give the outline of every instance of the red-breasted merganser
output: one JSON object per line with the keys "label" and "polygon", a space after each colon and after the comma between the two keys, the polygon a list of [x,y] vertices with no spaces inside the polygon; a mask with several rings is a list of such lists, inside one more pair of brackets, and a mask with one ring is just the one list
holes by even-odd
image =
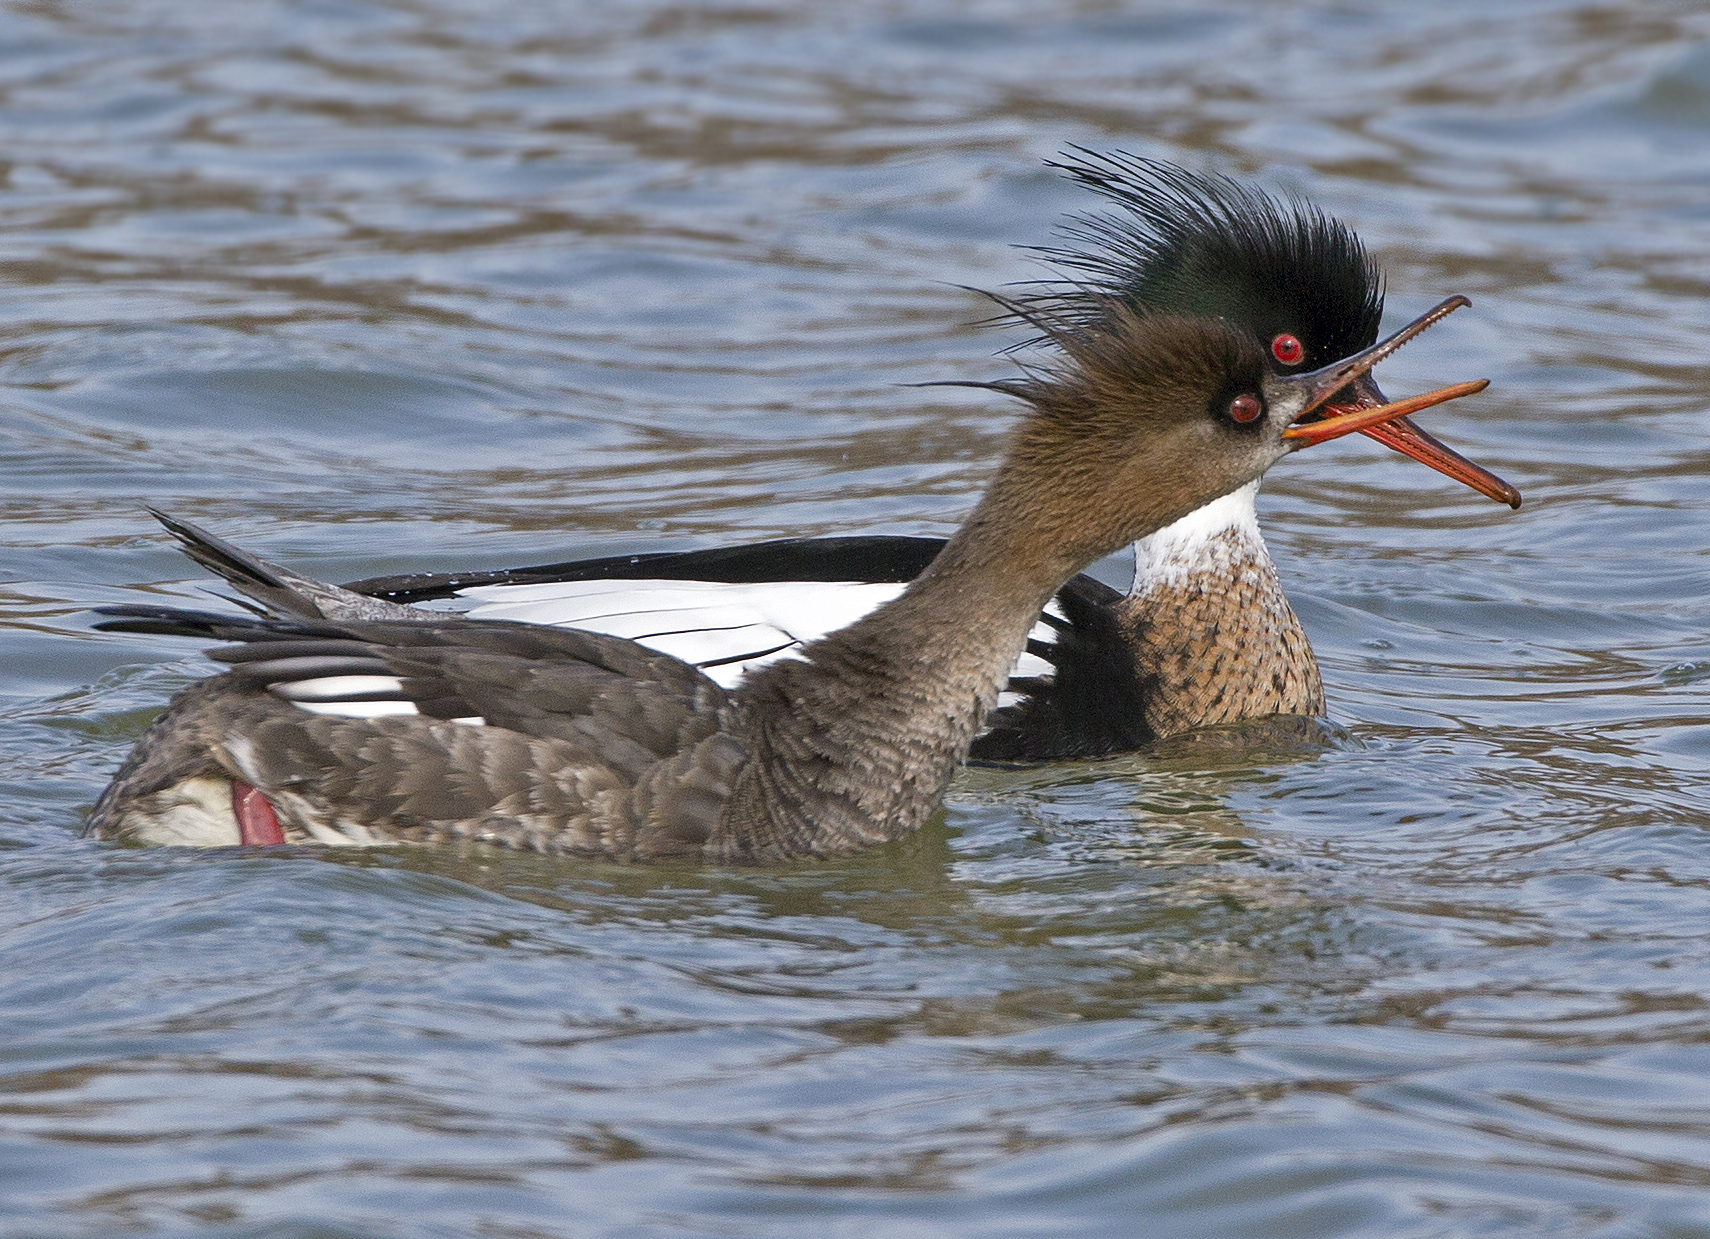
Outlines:
{"label": "red-breasted merganser", "polygon": [[[988,727],[974,742],[972,755],[983,759],[1051,759],[1133,750],[1161,737],[1258,716],[1323,714],[1325,694],[1310,643],[1281,587],[1256,521],[1257,479],[1135,543],[1134,585],[1125,595],[1084,574],[1066,584],[1041,618]],[[1079,217],[1067,232],[1073,247],[1046,251],[1069,278],[1011,302],[1021,318],[1037,311],[1062,324],[1094,324],[1113,301],[1140,311],[1217,316],[1261,342],[1274,373],[1302,373],[1355,353],[1376,341],[1383,305],[1381,277],[1355,233],[1302,202],[1284,202],[1234,181],[1127,156],[1080,151],[1056,166],[1116,206],[1113,213]],[[599,558],[509,570],[411,574],[352,582],[351,591],[405,604],[456,598],[477,604],[464,614],[586,629],[630,638],[694,664],[725,688],[893,599],[944,547],[942,538],[856,537],[778,541],[746,546]],[[1364,432],[1503,503],[1519,506],[1518,491],[1403,420]],[[244,588],[265,583],[272,569],[190,526],[168,522],[195,558]],[[1386,400],[1368,373],[1331,401],[1336,408],[1376,407]],[[323,596],[325,619],[365,615]]]}
{"label": "red-breasted merganser", "polygon": [[[908,835],[934,811],[1047,601],[1084,566],[1250,483],[1288,453],[1484,388],[1478,380],[1387,405],[1309,420],[1398,346],[1462,303],[1453,297],[1379,345],[1317,371],[1279,376],[1254,336],[1217,318],[1142,313],[1110,297],[1101,315],[1076,318],[1037,304],[1026,315],[1062,352],[1059,360],[1000,386],[1028,406],[992,482],[963,526],[898,598],[726,691],[688,663],[606,634],[490,620],[340,621],[237,617],[150,606],[105,607],[103,628],[237,642],[210,653],[232,670],[183,690],[142,738],[91,814],[94,834],[160,843],[480,841],[548,852],[644,860],[672,856],[745,863],[842,854]],[[315,709],[366,694],[409,710],[360,718]]]}

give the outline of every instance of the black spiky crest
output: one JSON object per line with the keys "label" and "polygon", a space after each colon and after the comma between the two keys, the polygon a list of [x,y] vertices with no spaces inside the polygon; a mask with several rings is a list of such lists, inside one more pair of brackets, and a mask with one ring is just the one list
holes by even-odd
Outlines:
{"label": "black spiky crest", "polygon": [[1118,151],[1102,154],[1072,146],[1061,160],[1049,163],[1120,209],[1072,216],[1061,232],[1070,245],[1038,249],[1066,278],[1033,285],[1021,295],[1001,300],[1011,319],[1048,327],[1034,343],[1061,342],[1065,331],[1101,334],[1112,327],[1111,307],[1118,304],[1132,312],[1220,318],[1266,345],[1280,332],[1297,335],[1307,351],[1295,370],[1314,369],[1363,349],[1377,340],[1384,298],[1381,276],[1355,233],[1317,208],[1293,198],[1282,200],[1222,175],[1200,173]]}

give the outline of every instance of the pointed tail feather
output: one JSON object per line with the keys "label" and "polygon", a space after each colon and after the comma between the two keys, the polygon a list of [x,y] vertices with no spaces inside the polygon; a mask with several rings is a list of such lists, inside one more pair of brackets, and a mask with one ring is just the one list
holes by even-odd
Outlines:
{"label": "pointed tail feather", "polygon": [[351,620],[418,620],[431,617],[418,609],[364,596],[274,565],[193,524],[151,507],[147,510],[180,542],[182,550],[194,561],[222,578],[239,592],[261,604],[269,613],[308,619]]}
{"label": "pointed tail feather", "polygon": [[276,619],[202,611],[161,604],[117,604],[94,608],[94,614],[104,617],[92,626],[97,630],[191,637],[199,639],[237,641],[284,639],[305,635],[343,635],[340,630],[294,619]]}

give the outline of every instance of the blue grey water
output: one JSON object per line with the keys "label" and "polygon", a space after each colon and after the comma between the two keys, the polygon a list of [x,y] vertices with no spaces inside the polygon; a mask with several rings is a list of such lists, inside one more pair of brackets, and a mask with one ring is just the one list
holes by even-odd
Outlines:
{"label": "blue grey water", "polygon": [[[1710,1236],[1710,14],[1700,2],[1323,2],[452,0],[15,0],[0,7],[0,694],[0,1232],[8,1236],[1239,1236]],[[944,533],[969,508],[1014,413],[998,396],[902,384],[1009,373],[972,293],[1040,274],[1027,251],[1085,199],[1042,166],[1070,142],[1171,159],[1303,194],[1358,228],[1387,270],[1391,326],[1453,292],[1475,302],[1383,369],[1392,393],[1482,375],[1489,393],[1423,416],[1430,428],[1524,488],[1515,514],[1361,439],[1284,462],[1260,503],[1272,550],[1323,663],[1335,733],[1316,747],[1253,728],[1116,761],[966,774],[922,837],[862,859],[765,871],[626,868],[479,851],[135,851],[79,839],[80,817],[163,700],[207,667],[186,641],[91,634],[90,604],[202,596],[203,580],[140,511],[154,502],[326,578],[857,530]]]}

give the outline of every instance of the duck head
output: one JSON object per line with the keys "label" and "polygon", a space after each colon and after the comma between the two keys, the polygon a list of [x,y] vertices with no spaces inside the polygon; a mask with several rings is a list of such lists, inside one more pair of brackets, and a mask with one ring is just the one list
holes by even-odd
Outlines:
{"label": "duck head", "polygon": [[[1114,212],[1078,214],[1062,230],[1069,245],[1039,250],[1068,278],[1041,284],[1003,304],[1022,319],[1095,332],[1110,315],[1158,313],[1221,319],[1258,341],[1266,368],[1278,376],[1306,375],[1369,348],[1377,339],[1384,306],[1383,278],[1357,235],[1339,221],[1301,200],[1282,200],[1236,181],[1122,153],[1101,154],[1073,147],[1063,159],[1050,164],[1112,204]],[[1403,418],[1372,426],[1363,432],[1499,502],[1518,508],[1522,497],[1516,489]],[[1321,406],[1322,414],[1379,408],[1389,403],[1368,370],[1362,372]]]}
{"label": "duck head", "polygon": [[1342,409],[1335,402],[1395,350],[1468,300],[1453,296],[1380,343],[1316,370],[1279,375],[1260,340],[1222,318],[1141,312],[1125,301],[1109,298],[1098,317],[1054,322],[1037,306],[1025,307],[1026,317],[1058,346],[1054,360],[1027,369],[1021,377],[983,385],[1023,399],[1030,408],[990,489],[969,523],[970,532],[999,523],[1040,567],[1042,576],[1057,579],[1260,477],[1286,454],[1345,435],[1391,424],[1415,411],[1484,389],[1486,380],[1455,384],[1406,400]]}

